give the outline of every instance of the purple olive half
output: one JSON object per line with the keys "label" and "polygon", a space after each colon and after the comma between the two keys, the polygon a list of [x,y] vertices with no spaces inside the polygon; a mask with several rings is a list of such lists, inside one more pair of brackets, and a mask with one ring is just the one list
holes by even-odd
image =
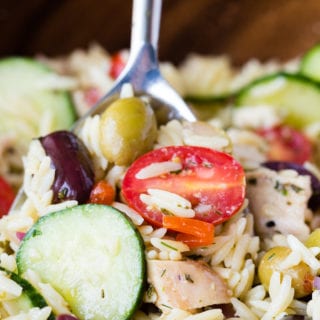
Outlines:
{"label": "purple olive half", "polygon": [[317,210],[320,206],[320,182],[318,178],[312,173],[304,167],[301,165],[295,163],[279,161],[269,161],[262,163],[262,166],[266,167],[272,170],[278,171],[286,169],[291,169],[296,171],[301,175],[306,175],[310,176],[311,181],[312,195],[309,200],[308,205],[312,210]]}
{"label": "purple olive half", "polygon": [[40,141],[47,155],[51,158],[52,164],[55,170],[55,179],[52,187],[53,193],[53,203],[58,203],[67,200],[77,200],[79,204],[87,202],[94,183],[94,178],[93,165],[87,149],[80,139],[74,134],[68,131],[57,131],[40,138]]}

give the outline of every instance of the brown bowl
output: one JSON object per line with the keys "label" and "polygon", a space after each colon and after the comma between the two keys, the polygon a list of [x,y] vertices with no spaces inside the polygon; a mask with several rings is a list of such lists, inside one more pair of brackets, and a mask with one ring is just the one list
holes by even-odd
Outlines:
{"label": "brown bowl", "polygon": [[[252,57],[256,57],[265,60],[270,58],[277,57],[283,60],[299,55],[320,39],[320,0],[205,0],[163,0],[163,11],[159,54],[162,61],[167,60],[178,63],[190,52],[195,52],[207,54],[215,54],[228,53],[233,59],[234,63],[239,64]],[[78,47],[86,47],[92,41],[98,42],[110,52],[129,47],[131,16],[131,0],[114,0],[104,1],[98,0],[56,1],[44,0],[27,1],[9,0],[2,0],[0,6],[0,28],[1,32],[0,55],[22,54],[31,55],[42,53],[49,55],[65,54]]]}

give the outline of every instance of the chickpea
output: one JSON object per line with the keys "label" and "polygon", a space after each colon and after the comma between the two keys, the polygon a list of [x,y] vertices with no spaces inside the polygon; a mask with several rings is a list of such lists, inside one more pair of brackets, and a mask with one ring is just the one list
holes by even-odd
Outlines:
{"label": "chickpea", "polygon": [[280,272],[282,275],[287,274],[292,277],[292,286],[295,291],[295,297],[300,298],[310,294],[313,288],[313,281],[314,277],[309,266],[303,262],[301,262],[297,265],[288,269],[280,269],[280,265],[282,261],[284,261],[291,252],[291,249],[287,247],[282,247],[278,246],[271,249],[265,253],[260,262],[258,269],[258,275],[261,282],[266,289],[268,289],[271,277],[273,272],[276,271]]}
{"label": "chickpea", "polygon": [[141,99],[136,97],[118,99],[110,105],[103,113],[101,117],[100,132],[100,145],[103,153],[106,158],[117,165],[128,165],[134,161],[137,157],[151,149],[156,138],[157,134],[157,128],[155,116],[151,107]]}

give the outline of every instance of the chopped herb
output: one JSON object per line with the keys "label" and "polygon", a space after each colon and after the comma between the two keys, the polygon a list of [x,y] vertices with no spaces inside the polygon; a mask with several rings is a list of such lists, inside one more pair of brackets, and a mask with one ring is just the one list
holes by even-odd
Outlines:
{"label": "chopped herb", "polygon": [[203,167],[210,168],[214,167],[213,166],[212,163],[208,162],[204,162],[202,163]]}
{"label": "chopped herb", "polygon": [[180,169],[175,171],[170,171],[170,174],[178,174],[182,172],[184,170]]}
{"label": "chopped herb", "polygon": [[42,232],[39,230],[34,229],[32,232],[31,237],[36,237],[37,236],[42,235]]}
{"label": "chopped herb", "polygon": [[302,190],[303,192],[303,188],[300,187],[295,185],[291,185],[291,188],[297,193],[301,192]]}
{"label": "chopped herb", "polygon": [[270,260],[277,254],[273,253],[266,259]]}
{"label": "chopped herb", "polygon": [[150,286],[147,288],[146,294],[149,299],[152,297],[155,292],[155,290],[153,286],[152,285],[148,285]]}
{"label": "chopped herb", "polygon": [[101,298],[104,299],[105,297],[105,293],[104,289],[101,289]]}
{"label": "chopped herb", "polygon": [[166,270],[165,268],[162,272],[160,277],[162,278],[166,272]]}
{"label": "chopped herb", "polygon": [[277,179],[274,187],[275,189],[275,190],[279,191],[282,195],[287,196],[288,192],[288,191],[285,185],[280,183]]}
{"label": "chopped herb", "polygon": [[276,180],[274,188],[275,190],[280,191],[282,190],[283,186],[278,180]]}
{"label": "chopped herb", "polygon": [[248,184],[253,185],[257,185],[257,178],[250,178],[247,180]]}
{"label": "chopped herb", "polygon": [[188,206],[182,206],[181,204],[177,204],[177,207],[184,209],[192,209]]}
{"label": "chopped herb", "polygon": [[188,282],[193,283],[194,283],[193,279],[191,278],[190,274],[185,274],[185,278]]}
{"label": "chopped herb", "polygon": [[10,246],[10,242],[6,240],[2,240],[4,241],[0,241],[0,245],[1,251],[0,249],[1,253],[2,251],[7,253],[8,254],[13,254],[14,252]]}
{"label": "chopped herb", "polygon": [[223,215],[223,214],[220,210],[216,210],[215,213],[218,215]]}
{"label": "chopped herb", "polygon": [[163,306],[170,309],[174,309],[172,307],[164,304],[160,304]]}
{"label": "chopped herb", "polygon": [[277,180],[274,188],[278,191],[280,192],[285,196],[289,195],[288,194],[289,189],[291,189],[297,193],[301,192],[304,189],[300,187],[292,184],[282,184],[278,181]]}
{"label": "chopped herb", "polygon": [[59,200],[63,200],[67,197],[68,191],[69,190],[65,187],[66,188],[62,188],[58,193],[58,198]]}
{"label": "chopped herb", "polygon": [[178,249],[170,245],[165,242],[161,241],[161,243],[162,245],[171,249],[175,251],[178,251]]}
{"label": "chopped herb", "polygon": [[167,215],[172,216],[173,214],[171,212],[164,208],[160,208],[160,211],[165,215]]}
{"label": "chopped herb", "polygon": [[187,167],[192,167],[197,166],[197,162],[191,159],[187,159],[186,163]]}

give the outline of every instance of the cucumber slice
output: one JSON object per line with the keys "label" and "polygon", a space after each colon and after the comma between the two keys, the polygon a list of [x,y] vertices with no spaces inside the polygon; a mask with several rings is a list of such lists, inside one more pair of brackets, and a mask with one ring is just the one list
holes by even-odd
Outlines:
{"label": "cucumber slice", "polygon": [[[15,309],[21,312],[26,312],[30,309],[35,307],[42,308],[48,306],[45,300],[28,281],[22,278],[17,274],[5,269],[0,266],[0,270],[6,272],[10,279],[14,281],[21,286],[23,290],[21,295],[17,298],[6,302],[8,308]],[[52,313],[49,318],[50,320],[54,320],[54,316]]]}
{"label": "cucumber slice", "polygon": [[258,79],[240,91],[235,100],[235,104],[239,106],[243,105],[248,106],[252,106],[264,104],[270,105],[280,110],[285,116],[285,122],[297,128],[302,128],[312,123],[320,121],[320,84],[302,75],[292,74],[281,72]]}
{"label": "cucumber slice", "polygon": [[305,75],[317,81],[320,81],[320,43],[318,43],[306,52],[302,58],[300,64],[300,72]]}
{"label": "cucumber slice", "polygon": [[226,103],[228,100],[233,94],[234,93],[224,93],[226,94],[216,95],[186,95],[184,99],[189,102],[193,103],[197,105],[207,105],[221,103]]}
{"label": "cucumber slice", "polygon": [[75,120],[75,113],[70,96],[66,91],[54,89],[59,79],[58,75],[39,62],[30,58],[16,57],[0,59],[0,134],[9,134],[16,138],[18,144],[23,146],[33,138],[55,130],[64,129],[68,129]]}
{"label": "cucumber slice", "polygon": [[23,274],[27,269],[31,269],[39,275],[42,281],[50,283],[64,298],[68,303],[73,313],[80,319],[126,319],[130,318],[139,305],[141,301],[145,279],[145,262],[143,241],[139,233],[129,220],[119,211],[111,207],[102,205],[86,204],[60,211],[41,217],[25,236],[17,253],[17,262],[19,273]]}

